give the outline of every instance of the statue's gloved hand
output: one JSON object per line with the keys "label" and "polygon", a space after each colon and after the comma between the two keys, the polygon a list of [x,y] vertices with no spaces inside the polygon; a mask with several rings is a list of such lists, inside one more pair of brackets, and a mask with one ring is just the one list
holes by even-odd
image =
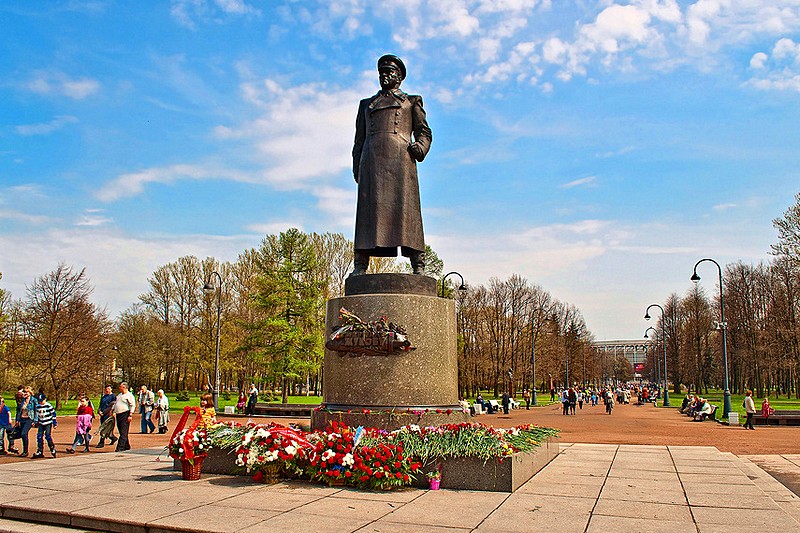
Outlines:
{"label": "statue's gloved hand", "polygon": [[424,158],[424,153],[422,147],[418,143],[414,142],[409,145],[408,150],[409,152],[415,160],[420,161]]}

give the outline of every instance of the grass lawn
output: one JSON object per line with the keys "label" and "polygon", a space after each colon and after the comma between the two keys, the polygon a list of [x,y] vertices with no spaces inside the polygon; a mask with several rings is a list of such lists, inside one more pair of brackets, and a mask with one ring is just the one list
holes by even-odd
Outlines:
{"label": "grass lawn", "polygon": [[[170,413],[182,413],[185,406],[199,406],[199,402],[201,394],[197,393],[190,393],[190,399],[187,401],[179,401],[175,397],[178,393],[166,393],[170,403]],[[293,404],[317,404],[321,403],[322,398],[318,396],[303,396],[289,396],[288,403]],[[73,415],[77,412],[78,401],[75,399],[63,402],[58,414],[64,416]],[[14,392],[4,392],[2,395],[11,412],[12,420],[15,415],[16,403],[14,399]],[[225,406],[235,406],[238,400],[238,395],[230,394],[230,400],[225,400],[222,394],[219,398],[219,412],[222,413]],[[91,400],[96,409],[99,407],[100,396],[92,396]],[[280,396],[275,401],[270,403],[280,403]]]}
{"label": "grass lawn", "polygon": [[[770,404],[773,409],[780,410],[800,410],[800,399],[788,398],[784,395],[779,398],[770,397]],[[723,399],[723,391],[719,389],[710,389],[707,394],[701,392],[700,396],[710,401],[712,405],[718,406],[717,418],[722,418],[722,412],[724,404]],[[746,417],[744,406],[743,408],[744,394],[731,394],[731,406],[733,411],[739,413],[740,424],[743,424]],[[672,407],[680,407],[685,394],[680,396],[670,393],[670,402]],[[754,403],[757,411],[760,411],[763,398],[759,398],[754,395]]]}

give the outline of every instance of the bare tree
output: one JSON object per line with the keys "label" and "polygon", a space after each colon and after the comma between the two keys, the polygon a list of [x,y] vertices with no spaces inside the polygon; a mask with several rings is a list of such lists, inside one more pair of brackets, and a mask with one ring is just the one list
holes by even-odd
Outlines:
{"label": "bare tree", "polygon": [[31,286],[27,287],[24,313],[22,322],[28,351],[27,356],[32,378],[42,383],[47,382],[52,389],[57,409],[70,391],[87,390],[98,381],[98,373],[107,344],[107,340],[110,327],[105,311],[98,309],[88,300],[92,290],[84,269],[77,272],[64,264],[59,264],[55,270],[36,279]]}

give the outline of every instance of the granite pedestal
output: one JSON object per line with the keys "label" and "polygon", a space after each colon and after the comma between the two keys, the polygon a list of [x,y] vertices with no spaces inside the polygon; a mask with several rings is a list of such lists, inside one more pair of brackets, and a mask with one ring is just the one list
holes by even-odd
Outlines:
{"label": "granite pedestal", "polygon": [[349,425],[393,429],[425,419],[425,426],[469,421],[469,414],[462,411],[458,403],[458,381],[455,303],[451,300],[436,297],[436,280],[425,276],[405,274],[360,275],[347,280],[346,296],[327,301],[326,330],[328,334],[341,325],[339,318],[340,309],[344,308],[368,323],[386,317],[388,321],[404,327],[413,350],[369,355],[325,349],[323,395],[324,403],[321,410],[312,412],[312,429],[323,429],[332,421],[340,421]]}

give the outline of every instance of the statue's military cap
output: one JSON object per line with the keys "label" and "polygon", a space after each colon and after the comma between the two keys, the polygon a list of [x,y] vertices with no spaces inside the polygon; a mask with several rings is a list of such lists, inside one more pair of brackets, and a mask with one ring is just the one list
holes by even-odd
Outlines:
{"label": "statue's military cap", "polygon": [[406,75],[406,68],[403,62],[400,58],[396,56],[391,54],[387,54],[379,58],[377,65],[378,70],[385,66],[392,64],[398,68],[400,72],[401,79],[405,79]]}

